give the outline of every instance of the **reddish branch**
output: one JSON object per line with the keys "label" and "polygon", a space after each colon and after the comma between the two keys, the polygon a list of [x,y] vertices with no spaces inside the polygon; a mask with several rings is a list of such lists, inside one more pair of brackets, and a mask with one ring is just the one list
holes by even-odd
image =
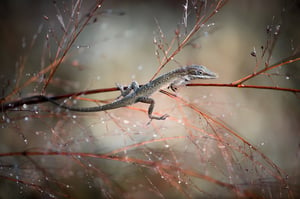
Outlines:
{"label": "reddish branch", "polygon": [[[232,83],[234,85],[240,85],[244,82],[267,71],[268,71],[281,66],[296,62],[300,60],[300,55],[298,54],[293,56],[282,60],[281,61],[270,66],[268,66],[255,73],[253,73],[242,78]],[[278,90],[277,88],[276,90]],[[299,92],[298,90],[297,92]]]}
{"label": "reddish branch", "polygon": [[[22,152],[18,152],[4,153],[0,154],[0,157],[26,156],[62,156],[79,157],[77,156],[83,157],[96,158],[101,159],[112,160],[129,163],[136,164],[134,165],[146,166],[153,169],[157,169],[162,170],[162,168],[165,172],[170,171],[177,171],[185,174],[189,176],[191,176],[208,181],[209,182],[221,186],[230,190],[234,192],[239,192],[237,191],[234,185],[223,182],[211,177],[192,170],[188,170],[175,166],[172,164],[167,164],[154,161],[138,159],[128,157],[107,155],[101,154],[90,153],[72,152],[46,151],[26,151]],[[30,186],[34,186],[37,188],[41,188],[33,184]],[[5,178],[9,180],[11,179],[7,178]],[[11,180],[15,181],[15,179]]]}
{"label": "reddish branch", "polygon": [[[58,63],[51,68],[51,71],[44,86],[43,87],[43,91],[44,91],[55,73],[57,69],[64,59],[69,50],[80,34],[86,26],[90,21],[93,16],[94,16],[96,12],[101,6],[104,0],[101,0],[97,2],[97,3],[88,15],[82,26],[80,28],[74,35],[73,37],[68,44],[61,57],[61,58],[58,59]],[[61,41],[64,42],[66,35],[67,37],[68,31],[66,31],[64,36],[62,37]],[[72,23],[72,19],[70,19],[69,23]],[[78,9],[76,8],[75,8],[73,9]],[[59,47],[58,50],[60,49]]]}
{"label": "reddish branch", "polygon": [[300,89],[285,88],[281,87],[271,86],[253,85],[236,84],[230,83],[225,84],[219,83],[206,83],[204,84],[200,83],[196,83],[194,84],[187,84],[187,86],[206,86],[223,87],[228,87],[245,88],[263,89],[270,90],[286,91],[290,92],[299,93],[300,91]]}
{"label": "reddish branch", "polygon": [[[87,17],[78,31],[74,33],[74,35],[70,41],[69,42],[61,57],[59,59],[57,56],[54,60],[49,66],[42,70],[35,76],[26,81],[24,84],[20,86],[15,88],[12,92],[3,99],[0,99],[0,103],[2,103],[8,100],[9,98],[17,93],[23,88],[27,86],[31,83],[38,80],[40,78],[45,74],[50,71],[49,77],[48,77],[44,86],[43,87],[43,92],[47,86],[54,75],[57,69],[60,65],[65,59],[67,54],[74,43],[80,34],[95,14],[98,9],[102,7],[101,6],[104,0],[99,0]],[[65,42],[66,36],[66,35],[70,32],[66,31],[64,36],[62,37],[61,42]],[[57,55],[58,55],[61,48],[58,48]],[[69,23],[73,22],[71,18]],[[76,9],[78,8],[73,8]]]}
{"label": "reddish branch", "polygon": [[[186,36],[180,44],[173,52],[170,56],[166,56],[169,52],[170,48],[167,50],[161,49],[165,55],[164,61],[163,59],[163,61],[156,72],[151,79],[152,80],[157,76],[159,72],[163,69],[165,65],[171,61],[182,49],[190,40],[199,30],[202,26],[204,24],[212,17],[226,4],[228,0],[219,0],[213,12],[211,12],[211,14],[206,17],[205,16],[201,17],[199,17],[192,29]],[[173,43],[174,40],[178,38],[175,35],[175,37],[171,43]]]}

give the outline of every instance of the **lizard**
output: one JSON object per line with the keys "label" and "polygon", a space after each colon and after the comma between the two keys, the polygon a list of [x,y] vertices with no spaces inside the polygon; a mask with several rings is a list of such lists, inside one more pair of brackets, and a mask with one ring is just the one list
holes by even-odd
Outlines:
{"label": "lizard", "polygon": [[152,115],[155,103],[154,99],[150,98],[151,95],[166,85],[170,85],[167,87],[175,92],[179,86],[185,85],[190,81],[196,79],[213,79],[219,77],[213,72],[212,72],[204,66],[200,65],[191,65],[179,68],[178,68],[171,71],[156,78],[141,86],[139,86],[137,82],[133,81],[125,90],[122,85],[117,85],[122,94],[114,101],[110,103],[101,106],[89,107],[79,107],[67,106],[59,103],[52,99],[48,98],[46,100],[62,108],[70,111],[85,112],[93,112],[104,111],[124,107],[140,102],[145,103],[150,105],[148,109],[148,116],[152,121],[152,119],[159,120],[165,120],[169,115],[165,114],[161,117]]}

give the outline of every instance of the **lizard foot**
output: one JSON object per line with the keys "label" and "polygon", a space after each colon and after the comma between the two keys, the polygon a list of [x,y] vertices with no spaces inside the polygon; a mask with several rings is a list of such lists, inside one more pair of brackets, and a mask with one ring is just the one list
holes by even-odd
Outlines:
{"label": "lizard foot", "polygon": [[150,121],[146,124],[149,125],[153,119],[156,120],[164,120],[168,117],[170,116],[168,114],[164,114],[164,115],[160,117],[152,116],[150,117]]}

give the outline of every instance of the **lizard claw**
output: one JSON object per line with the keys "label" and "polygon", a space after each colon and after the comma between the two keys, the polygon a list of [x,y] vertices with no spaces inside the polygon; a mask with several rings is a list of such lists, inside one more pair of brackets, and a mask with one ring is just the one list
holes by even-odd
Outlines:
{"label": "lizard claw", "polygon": [[170,116],[167,114],[162,115],[164,116],[159,117],[159,120],[164,120],[168,117]]}
{"label": "lizard claw", "polygon": [[166,88],[173,90],[172,91],[176,93],[178,89],[178,87],[174,84],[173,83],[171,84]]}

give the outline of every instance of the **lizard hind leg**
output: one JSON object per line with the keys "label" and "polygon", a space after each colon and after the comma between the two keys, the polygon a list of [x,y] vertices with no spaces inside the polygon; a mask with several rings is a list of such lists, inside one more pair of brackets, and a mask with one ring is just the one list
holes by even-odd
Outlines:
{"label": "lizard hind leg", "polygon": [[152,98],[144,97],[139,97],[136,102],[140,102],[150,104],[149,108],[148,109],[148,117],[151,119],[149,123],[154,119],[157,120],[164,120],[170,115],[164,114],[164,115],[159,117],[157,116],[153,116],[152,113],[154,108],[155,102]]}

